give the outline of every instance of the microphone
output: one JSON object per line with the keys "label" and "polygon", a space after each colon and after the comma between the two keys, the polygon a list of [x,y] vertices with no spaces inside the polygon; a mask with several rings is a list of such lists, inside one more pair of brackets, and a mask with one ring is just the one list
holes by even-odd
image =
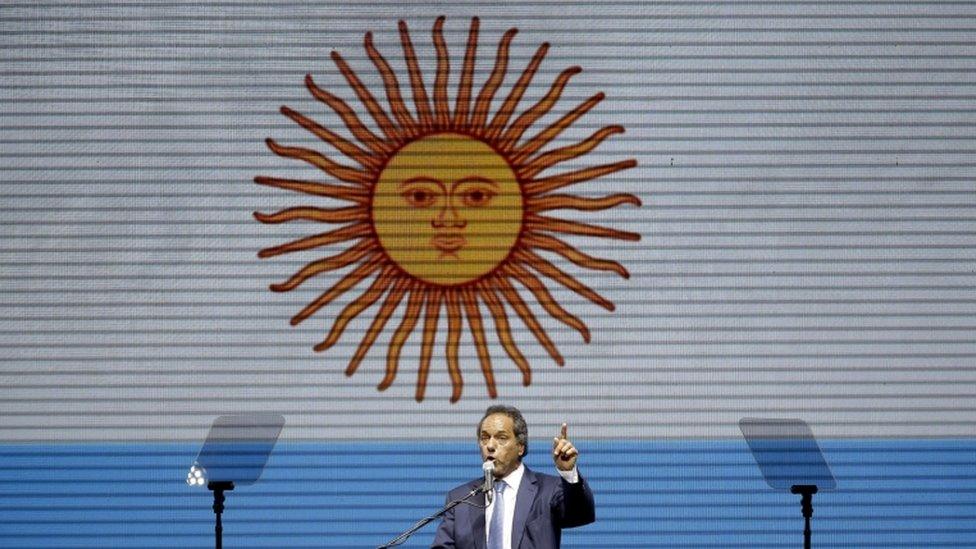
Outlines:
{"label": "microphone", "polygon": [[487,503],[491,504],[493,497],[494,478],[493,469],[493,461],[485,461],[482,466],[484,477],[483,490],[486,495]]}

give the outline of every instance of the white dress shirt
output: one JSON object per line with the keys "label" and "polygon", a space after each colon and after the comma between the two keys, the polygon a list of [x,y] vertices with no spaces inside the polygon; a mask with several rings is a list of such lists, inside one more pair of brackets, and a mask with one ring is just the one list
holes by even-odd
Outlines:
{"label": "white dress shirt", "polygon": [[[517,468],[502,479],[507,485],[503,494],[504,501],[503,544],[503,549],[512,549],[512,535],[517,494],[524,475],[524,465],[520,463]],[[579,482],[578,471],[575,466],[572,470],[568,471],[557,470],[560,476],[572,485]],[[489,527],[495,507],[494,500],[486,507],[485,514],[486,526],[485,531],[486,545]]]}

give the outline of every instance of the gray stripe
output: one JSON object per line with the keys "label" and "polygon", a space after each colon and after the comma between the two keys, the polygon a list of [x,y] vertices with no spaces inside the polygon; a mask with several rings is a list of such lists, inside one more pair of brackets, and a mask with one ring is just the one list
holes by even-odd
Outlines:
{"label": "gray stripe", "polygon": [[342,374],[375,314],[375,307],[353,322],[331,350],[315,353],[336,315],[366,287],[344,296],[295,328],[287,321],[339,278],[324,274],[287,294],[268,291],[311,260],[343,251],[343,245],[260,260],[257,251],[334,227],[307,224],[260,225],[251,216],[300,204],[338,204],[251,183],[256,175],[328,180],[320,171],[268,152],[264,138],[342,156],[277,112],[284,104],[346,135],[341,119],[306,93],[304,75],[349,101],[373,132],[379,131],[329,59],[333,48],[341,53],[385,108],[382,82],[361,45],[368,30],[405,87],[408,82],[395,21],[406,18],[430,95],[436,62],[429,31],[436,15],[448,15],[445,32],[451,56],[451,106],[471,15],[482,18],[475,85],[488,77],[502,32],[517,25],[507,79],[496,95],[496,107],[543,40],[552,45],[518,111],[539,100],[564,67],[582,66],[539,129],[601,90],[607,98],[547,147],[569,146],[611,123],[627,127],[591,153],[549,173],[635,158],[639,167],[559,191],[592,198],[623,191],[639,196],[644,206],[592,212],[558,211],[550,215],[640,233],[640,243],[562,236],[586,254],[620,261],[631,278],[582,269],[553,254],[545,257],[615,304],[611,313],[542,276],[554,299],[589,326],[592,342],[547,315],[528,290],[521,293],[567,362],[560,369],[509,307],[513,337],[533,368],[528,388],[500,345],[486,305],[480,307],[501,399],[522,406],[538,433],[567,419],[579,438],[735,437],[740,416],[803,416],[820,436],[971,436],[975,426],[976,282],[976,109],[976,14],[973,2],[563,2],[348,2],[7,3],[0,13],[0,190],[4,215],[0,219],[0,440],[182,440],[202,437],[213,416],[230,411],[276,411],[288,415],[285,437],[300,439],[465,439],[488,400],[470,333],[462,332],[460,353],[465,384],[460,404],[448,404],[443,312],[425,402],[413,400],[420,350],[419,333],[406,342],[395,384],[382,394],[375,389],[386,369],[386,345],[403,312],[403,302],[353,377]]}

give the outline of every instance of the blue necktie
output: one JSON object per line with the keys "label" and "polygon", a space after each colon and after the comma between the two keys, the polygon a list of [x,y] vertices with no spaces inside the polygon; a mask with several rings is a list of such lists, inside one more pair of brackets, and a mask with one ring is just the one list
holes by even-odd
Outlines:
{"label": "blue necktie", "polygon": [[503,549],[504,526],[505,504],[503,495],[507,484],[503,481],[497,481],[494,486],[495,495],[494,498],[494,507],[488,533],[488,549]]}

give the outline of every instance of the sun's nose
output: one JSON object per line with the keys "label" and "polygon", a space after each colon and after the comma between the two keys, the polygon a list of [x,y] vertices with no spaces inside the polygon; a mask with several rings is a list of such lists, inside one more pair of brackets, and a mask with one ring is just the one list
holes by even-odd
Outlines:
{"label": "sun's nose", "polygon": [[462,218],[454,208],[445,205],[437,215],[431,219],[431,225],[436,228],[442,228],[446,227],[455,228],[465,228],[467,224],[466,219]]}

